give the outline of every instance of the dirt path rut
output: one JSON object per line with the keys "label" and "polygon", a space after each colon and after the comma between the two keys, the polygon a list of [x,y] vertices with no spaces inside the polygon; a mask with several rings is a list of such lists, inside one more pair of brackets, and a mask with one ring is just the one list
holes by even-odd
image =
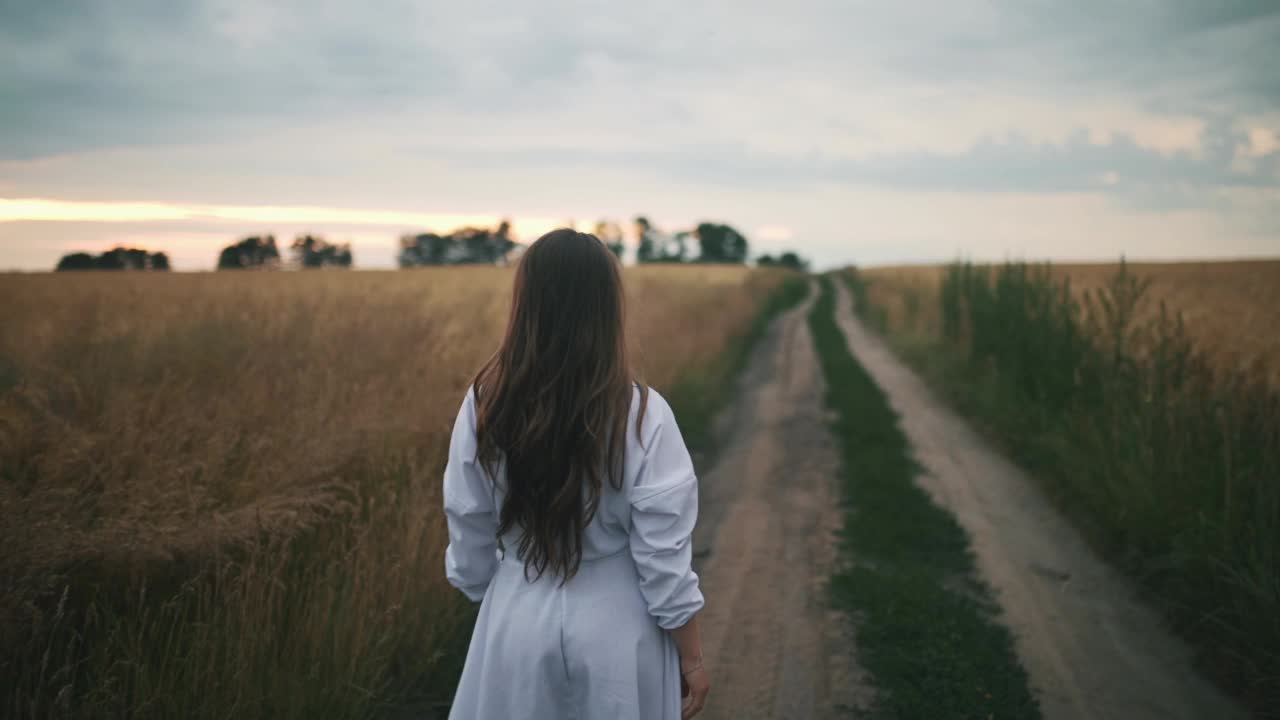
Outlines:
{"label": "dirt path rut", "polygon": [[853,638],[839,613],[828,609],[826,586],[835,558],[834,534],[839,525],[836,448],[824,421],[823,381],[805,318],[817,291],[811,286],[807,302],[775,319],[755,349],[737,383],[735,399],[718,420],[719,462],[700,478],[700,520],[694,536],[695,560],[707,602],[700,619],[713,688],[703,716],[710,720],[766,718],[792,719],[848,716],[837,709],[855,704],[861,683],[852,661]]}
{"label": "dirt path rut", "polygon": [[1021,471],[999,455],[947,408],[854,317],[848,290],[838,283],[837,319],[856,358],[887,394],[925,471],[920,481],[937,502],[952,512],[970,536],[980,572],[994,590],[1048,720],[1083,718],[1100,720],[1213,719],[1243,718],[1246,714],[1191,669],[1189,651],[1162,627],[1154,613],[1136,601],[1132,586],[1098,559]]}

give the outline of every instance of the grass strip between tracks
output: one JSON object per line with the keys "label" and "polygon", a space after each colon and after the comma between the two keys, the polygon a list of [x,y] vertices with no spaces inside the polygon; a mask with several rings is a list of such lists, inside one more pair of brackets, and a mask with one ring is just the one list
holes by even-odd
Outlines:
{"label": "grass strip between tracks", "polygon": [[858,661],[869,674],[876,691],[871,716],[892,718],[1039,718],[1039,708],[1015,652],[1010,632],[995,619],[996,608],[986,587],[977,578],[966,535],[951,515],[939,506],[913,481],[919,469],[885,395],[851,354],[835,317],[835,299],[830,279],[824,276],[820,295],[808,318],[827,384],[827,405],[836,414],[831,428],[841,447],[841,476],[844,511],[841,566],[831,579],[832,602],[853,617]]}

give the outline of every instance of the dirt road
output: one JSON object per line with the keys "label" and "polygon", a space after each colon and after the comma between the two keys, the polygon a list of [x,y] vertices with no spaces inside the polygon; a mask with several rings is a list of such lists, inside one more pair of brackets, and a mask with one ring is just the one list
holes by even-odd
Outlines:
{"label": "dirt road", "polygon": [[1093,720],[1218,719],[1243,718],[1246,714],[1192,670],[1188,650],[1162,627],[1154,613],[1136,602],[1132,586],[1093,555],[1076,532],[1054,510],[1031,480],[993,450],[960,419],[940,404],[916,376],[898,362],[879,339],[865,330],[852,314],[850,293],[838,282],[837,318],[853,353],[888,396],[926,473],[919,480],[937,502],[951,511],[970,536],[980,572],[994,590],[1048,720],[1087,718]]}
{"label": "dirt road", "polygon": [[734,402],[718,417],[719,463],[700,478],[700,519],[694,538],[696,564],[708,603],[699,618],[714,689],[703,715],[710,720],[766,718],[789,719],[847,717],[836,708],[854,706],[862,687],[852,659],[853,639],[840,614],[828,609],[825,586],[835,559],[834,534],[839,524],[836,449],[824,422],[823,381],[805,318],[817,290],[811,286],[808,301],[776,318],[755,348],[738,382]]}

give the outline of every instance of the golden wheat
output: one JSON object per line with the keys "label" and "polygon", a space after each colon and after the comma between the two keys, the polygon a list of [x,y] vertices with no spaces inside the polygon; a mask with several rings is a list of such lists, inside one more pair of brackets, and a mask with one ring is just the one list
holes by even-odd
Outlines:
{"label": "golden wheat", "polygon": [[[12,674],[3,712],[23,717],[69,714],[215,716],[236,708],[248,714],[354,716],[366,711],[370,701],[433,683],[448,674],[468,609],[442,580],[443,525],[437,488],[452,420],[470,377],[499,340],[509,301],[510,270],[474,267],[388,272],[37,275],[0,277],[0,544],[0,637],[18,649],[0,672]],[[694,265],[627,270],[629,343],[646,380],[661,390],[714,359],[748,324],[783,273]]]}

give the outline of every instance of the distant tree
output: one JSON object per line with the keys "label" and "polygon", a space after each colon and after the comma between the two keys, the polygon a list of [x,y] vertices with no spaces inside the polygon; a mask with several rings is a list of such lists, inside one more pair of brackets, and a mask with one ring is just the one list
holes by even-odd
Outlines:
{"label": "distant tree", "polygon": [[807,271],[809,267],[808,261],[803,259],[794,252],[788,251],[783,253],[776,259],[769,254],[765,254],[758,257],[756,261],[757,265],[761,267],[782,267],[799,271]]}
{"label": "distant tree", "polygon": [[75,252],[63,256],[56,267],[56,271],[75,271],[92,270],[97,268],[96,262],[94,256],[88,253],[82,252]]}
{"label": "distant tree", "polygon": [[424,265],[435,265],[446,264],[450,242],[449,238],[433,233],[424,233],[416,235],[405,235],[400,237],[401,251],[397,259],[401,268]]}
{"label": "distant tree", "polygon": [[511,237],[511,226],[509,221],[503,220],[496,229],[465,227],[443,236],[435,233],[424,233],[416,235],[405,235],[400,238],[401,250],[398,260],[401,268],[425,265],[469,264],[505,264],[517,245]]}
{"label": "distant tree", "polygon": [[223,249],[218,257],[217,270],[260,269],[269,269],[278,267],[280,260],[280,255],[273,235],[248,237]]}
{"label": "distant tree", "polygon": [[492,233],[489,239],[489,252],[488,256],[492,262],[503,264],[507,263],[512,253],[518,246],[512,235],[510,220],[503,219],[496,230]]}
{"label": "distant tree", "polygon": [[98,269],[116,271],[130,269],[134,269],[134,262],[137,258],[131,254],[124,248],[119,247],[107,251],[95,258]]}
{"label": "distant tree", "polygon": [[637,216],[634,221],[637,238],[637,263],[644,263],[653,262],[658,259],[658,253],[653,234],[653,227],[647,218],[643,216]]}
{"label": "distant tree", "polygon": [[748,241],[742,234],[728,225],[708,222],[698,224],[695,230],[700,246],[699,262],[724,263],[745,263],[748,256]]}
{"label": "distant tree", "polygon": [[794,252],[789,251],[783,253],[778,260],[778,265],[791,269],[803,272],[809,270],[809,262],[801,258]]}
{"label": "distant tree", "polygon": [[688,240],[694,235],[688,231],[680,231],[664,238],[658,260],[659,262],[680,263],[686,261],[688,249]]}
{"label": "distant tree", "polygon": [[122,264],[124,269],[137,270],[148,269],[150,266],[150,255],[147,251],[135,248],[129,248],[122,251],[118,249],[112,252],[118,252],[123,258]]}
{"label": "distant tree", "polygon": [[166,271],[170,269],[167,255],[163,253],[150,253],[146,250],[135,248],[115,247],[96,256],[82,252],[71,253],[62,257],[56,267],[56,271],[85,270],[155,270]]}
{"label": "distant tree", "polygon": [[297,236],[291,247],[301,267],[306,268],[336,267],[349,269],[352,265],[352,253],[349,244],[332,244],[320,237],[309,235]]}
{"label": "distant tree", "polygon": [[117,247],[105,252],[96,259],[97,264],[99,269],[110,270],[144,270],[150,268],[150,256],[147,251],[135,248]]}
{"label": "distant tree", "polygon": [[620,226],[613,221],[601,220],[595,224],[594,233],[621,261],[625,248],[623,237],[623,232]]}
{"label": "distant tree", "polygon": [[637,255],[637,263],[661,262],[668,263],[682,262],[686,260],[688,241],[692,234],[686,230],[669,235],[659,230],[644,216],[635,218],[635,225],[638,238]]}
{"label": "distant tree", "polygon": [[510,237],[510,221],[503,220],[495,231],[482,228],[464,228],[453,233],[454,242],[462,246],[464,250],[461,262],[469,264],[498,264],[505,261],[509,253],[515,248],[516,244]]}

